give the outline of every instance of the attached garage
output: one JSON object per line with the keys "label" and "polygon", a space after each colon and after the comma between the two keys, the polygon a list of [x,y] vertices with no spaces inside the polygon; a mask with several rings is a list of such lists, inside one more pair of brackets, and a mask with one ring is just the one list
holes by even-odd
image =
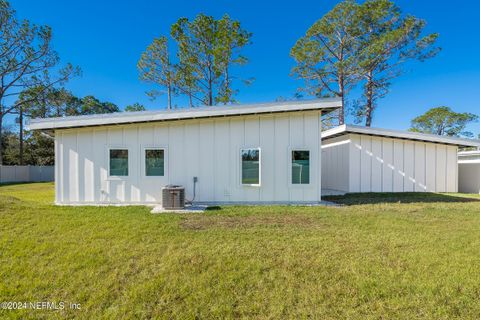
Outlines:
{"label": "attached garage", "polygon": [[480,141],[476,140],[448,137],[410,132],[349,125],[342,125],[322,133],[322,186],[325,194],[360,192],[458,192],[458,176],[457,153],[459,147],[480,147]]}
{"label": "attached garage", "polygon": [[458,157],[459,186],[459,192],[466,193],[471,193],[480,194],[480,149],[475,151],[471,151],[459,152]]}

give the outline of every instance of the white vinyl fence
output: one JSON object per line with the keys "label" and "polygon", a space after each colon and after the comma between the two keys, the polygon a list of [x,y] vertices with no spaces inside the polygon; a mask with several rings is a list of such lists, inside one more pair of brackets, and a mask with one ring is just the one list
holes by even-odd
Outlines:
{"label": "white vinyl fence", "polygon": [[50,181],[54,181],[54,166],[0,166],[0,183],[21,182],[35,182]]}

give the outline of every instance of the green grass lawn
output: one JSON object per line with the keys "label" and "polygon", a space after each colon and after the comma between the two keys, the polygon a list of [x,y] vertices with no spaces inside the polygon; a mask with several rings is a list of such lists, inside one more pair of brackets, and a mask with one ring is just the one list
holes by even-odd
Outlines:
{"label": "green grass lawn", "polygon": [[329,198],[345,205],[339,208],[325,207],[227,207],[200,214],[152,214],[144,207],[53,207],[53,183],[4,186],[0,186],[0,301],[43,301],[79,303],[81,310],[36,311],[32,310],[0,310],[0,318],[75,318],[79,319],[162,318],[166,319],[255,318],[282,319],[312,318],[323,319],[425,319],[480,318],[480,197],[460,195],[353,195]]}

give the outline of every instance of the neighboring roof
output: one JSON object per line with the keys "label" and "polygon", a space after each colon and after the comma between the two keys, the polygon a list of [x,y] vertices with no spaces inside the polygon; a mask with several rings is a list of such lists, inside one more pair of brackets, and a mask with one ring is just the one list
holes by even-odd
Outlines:
{"label": "neighboring roof", "polygon": [[318,110],[331,111],[341,106],[341,100],[337,98],[327,98],[329,99],[300,100],[258,104],[215,106],[211,107],[197,107],[185,109],[180,109],[156,111],[125,112],[106,114],[54,118],[32,119],[27,125],[30,130],[54,129],[123,124],[180,120],[206,118],[240,116],[247,115],[277,113]]}
{"label": "neighboring roof", "polygon": [[480,158],[480,150],[471,150],[469,151],[464,151],[458,152],[458,156],[479,156]]}
{"label": "neighboring roof", "polygon": [[458,153],[458,162],[461,163],[480,163],[480,150],[473,150],[471,151],[463,151]]}
{"label": "neighboring roof", "polygon": [[428,142],[467,147],[480,147],[480,140],[460,138],[413,132],[396,130],[385,129],[351,125],[342,125],[332,129],[324,131],[321,135],[322,139],[328,139],[352,133],[357,134],[385,137],[418,141]]}

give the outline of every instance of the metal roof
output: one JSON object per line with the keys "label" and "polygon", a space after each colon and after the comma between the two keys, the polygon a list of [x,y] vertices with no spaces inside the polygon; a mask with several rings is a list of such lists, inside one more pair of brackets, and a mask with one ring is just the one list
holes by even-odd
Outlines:
{"label": "metal roof", "polygon": [[464,163],[466,164],[471,163],[480,164],[480,150],[469,150],[471,151],[466,151],[458,152],[458,163]]}
{"label": "metal roof", "polygon": [[397,130],[383,129],[352,125],[342,125],[325,131],[321,133],[322,140],[330,139],[336,137],[352,133],[365,135],[385,137],[409,140],[436,143],[466,147],[480,147],[480,140],[460,138],[445,136]]}
{"label": "metal roof", "polygon": [[171,121],[193,119],[238,116],[275,113],[318,110],[331,111],[341,106],[341,100],[337,98],[325,98],[327,99],[304,100],[300,100],[257,104],[233,105],[206,107],[197,107],[185,109],[179,109],[156,111],[124,112],[106,114],[52,118],[33,119],[27,124],[28,130],[34,130],[55,129],[124,124],[165,121]]}

